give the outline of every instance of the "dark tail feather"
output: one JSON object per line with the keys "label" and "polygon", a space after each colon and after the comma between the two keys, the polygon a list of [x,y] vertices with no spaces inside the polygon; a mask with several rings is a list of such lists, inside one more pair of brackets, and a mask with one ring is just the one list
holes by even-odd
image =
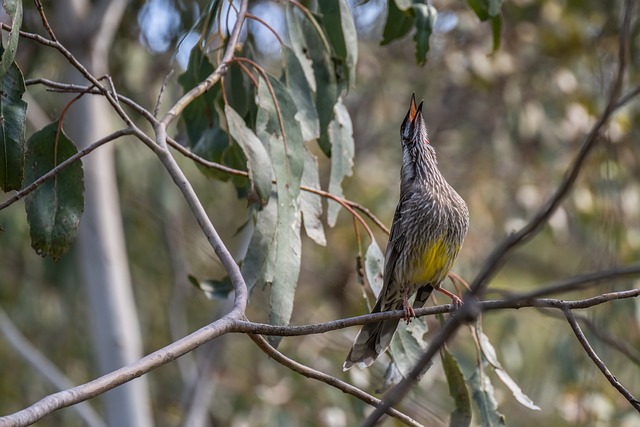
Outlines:
{"label": "dark tail feather", "polygon": [[[347,357],[343,365],[343,370],[347,370],[355,364],[362,368],[372,365],[379,356],[387,350],[399,322],[399,319],[389,319],[378,322],[365,324],[358,334],[352,348]],[[380,312],[380,301],[378,301],[371,313]]]}

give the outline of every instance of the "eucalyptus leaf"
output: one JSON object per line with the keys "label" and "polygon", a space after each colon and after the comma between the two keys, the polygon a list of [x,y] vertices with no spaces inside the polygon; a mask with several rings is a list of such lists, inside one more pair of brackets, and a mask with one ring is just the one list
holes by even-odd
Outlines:
{"label": "eucalyptus leaf", "polygon": [[383,276],[384,270],[384,255],[375,240],[372,241],[367,249],[365,256],[365,273],[370,286],[377,299],[383,287],[384,278]]}
{"label": "eucalyptus leaf", "polygon": [[230,134],[241,147],[247,160],[247,166],[250,182],[250,190],[249,201],[258,201],[263,207],[267,203],[271,192],[272,182],[272,167],[269,155],[264,145],[251,129],[249,129],[244,121],[236,111],[227,104],[225,107],[225,113]]}
{"label": "eucalyptus leaf", "polygon": [[316,93],[316,82],[313,65],[303,31],[301,22],[307,19],[303,14],[289,2],[287,2],[285,8],[287,27],[291,48],[296,56],[306,78],[308,85],[312,92]]}
{"label": "eucalyptus leaf", "polygon": [[495,396],[495,392],[490,380],[480,365],[476,367],[475,371],[468,381],[469,388],[470,386],[472,398],[478,410],[480,424],[484,427],[493,427],[506,426],[506,421],[504,415],[497,410],[497,402]]}
{"label": "eucalyptus leaf", "polygon": [[414,35],[414,40],[416,44],[416,60],[418,64],[423,65],[426,61],[426,56],[429,50],[429,40],[432,33],[437,15],[437,10],[432,5],[420,4],[415,4],[414,9],[416,17],[415,24],[416,31]]}
{"label": "eucalyptus leaf", "polygon": [[[300,205],[302,213],[304,227],[308,237],[315,241],[319,245],[326,246],[326,239],[322,222],[320,218],[323,210],[321,197],[317,194],[303,190],[300,195]],[[304,169],[301,184],[314,189],[320,189],[318,166],[317,157],[310,152],[309,150],[305,149]]]}
{"label": "eucalyptus leaf", "polygon": [[267,281],[266,275],[270,254],[275,252],[275,235],[277,220],[277,198],[273,193],[267,205],[261,209],[253,208],[249,210],[250,221],[254,222],[254,230],[244,259],[241,266],[241,272],[250,292],[256,284],[260,284],[264,285]]}
{"label": "eucalyptus leaf", "polygon": [[[426,322],[420,318],[415,318],[409,325],[398,327],[393,337],[389,348],[394,362],[404,378],[408,377],[411,371],[417,364],[424,353],[428,343],[422,338],[428,330]],[[421,373],[417,379],[419,380],[432,365],[431,362]]]}
{"label": "eucalyptus leaf", "polygon": [[495,371],[497,375],[508,388],[519,403],[528,408],[534,410],[541,410],[521,389],[515,381],[510,376],[502,366],[499,361],[495,349],[487,337],[478,327],[474,329],[484,356]]}
{"label": "eucalyptus leaf", "polygon": [[[334,108],[335,116],[329,126],[329,138],[331,142],[332,149],[331,168],[329,187],[329,192],[343,199],[342,182],[346,176],[351,176],[352,173],[354,150],[353,130],[350,116],[340,97]],[[335,225],[341,205],[330,199],[328,205],[328,222],[331,227]]]}
{"label": "eucalyptus leaf", "polygon": [[299,122],[302,134],[303,140],[310,141],[318,138],[320,134],[319,121],[318,115],[314,103],[312,91],[305,76],[304,71],[296,55],[292,49],[284,45],[282,48],[282,53],[285,70],[286,81],[286,85],[298,111],[295,115],[296,120]]}
{"label": "eucalyptus leaf", "polygon": [[471,400],[464,376],[459,364],[456,359],[446,346],[440,348],[440,354],[442,362],[444,373],[447,380],[450,395],[453,399],[455,404],[455,409],[451,414],[450,427],[468,427],[472,419]]}
{"label": "eucalyptus leaf", "polygon": [[229,277],[227,276],[220,280],[211,279],[201,280],[190,274],[188,277],[189,282],[204,293],[207,298],[211,300],[215,299],[220,300],[228,299],[230,295],[234,290],[234,288]]}
{"label": "eucalyptus leaf", "polygon": [[[27,103],[21,99],[25,91],[25,85],[22,73],[16,64],[11,62],[6,73],[0,77],[0,91],[2,95],[0,99],[0,136],[0,188],[4,191],[18,190],[22,187],[24,171],[25,151],[25,134]],[[2,48],[0,44],[0,53]]]}
{"label": "eucalyptus leaf", "polygon": [[2,80],[4,76],[9,70],[14,62],[15,57],[19,40],[19,31],[21,27],[23,16],[23,9],[22,0],[3,0],[3,5],[7,13],[11,18],[11,30],[7,39],[7,43],[6,47],[2,53],[0,64],[0,80]]}
{"label": "eucalyptus leaf", "polygon": [[388,0],[387,5],[387,17],[383,31],[383,38],[380,45],[386,45],[407,35],[414,25],[415,20],[415,16],[407,10],[402,9],[398,7],[398,1]]}
{"label": "eucalyptus leaf", "polygon": [[[84,187],[82,166],[79,160],[58,173],[25,197],[25,207],[31,235],[32,246],[40,256],[50,256],[56,261],[68,250],[75,238],[84,206]],[[32,135],[27,142],[27,152],[25,166],[25,182],[29,185],[67,159],[77,153],[75,146],[61,130],[58,135],[58,122],[54,122]]]}

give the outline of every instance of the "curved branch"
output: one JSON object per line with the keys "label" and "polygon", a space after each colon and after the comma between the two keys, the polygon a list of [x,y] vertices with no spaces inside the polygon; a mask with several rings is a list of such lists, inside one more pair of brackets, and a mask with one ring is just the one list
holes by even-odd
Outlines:
{"label": "curved branch", "polygon": [[[254,334],[247,334],[261,350],[262,350],[271,358],[282,365],[308,378],[314,379],[336,388],[345,393],[353,396],[372,406],[379,404],[380,400],[359,389],[347,383],[332,376],[316,370],[287,357],[280,352],[268,343],[262,336]],[[423,425],[403,413],[395,409],[391,408],[386,413],[407,425],[419,427]]]}
{"label": "curved branch", "polygon": [[623,395],[638,412],[640,412],[640,401],[633,396],[618,380],[609,370],[602,360],[598,356],[593,349],[581,329],[570,308],[567,307],[562,310],[574,333],[587,354],[598,368],[612,385],[615,388]]}

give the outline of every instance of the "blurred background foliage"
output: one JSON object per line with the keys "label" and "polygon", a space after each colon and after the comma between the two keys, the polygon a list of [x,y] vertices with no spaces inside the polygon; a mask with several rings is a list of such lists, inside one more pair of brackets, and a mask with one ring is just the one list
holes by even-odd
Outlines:
{"label": "blurred background foliage", "polygon": [[[380,47],[386,9],[385,1],[351,2],[360,41],[356,86],[344,100],[352,117],[356,144],[354,172],[344,183],[345,197],[363,204],[389,225],[397,200],[401,155],[398,131],[412,92],[425,100],[424,110],[431,141],[438,153],[440,170],[469,204],[472,226],[454,270],[470,282],[490,251],[506,234],[521,227],[551,194],[606,101],[608,85],[616,68],[621,2],[514,0],[502,7],[502,45],[494,53],[491,25],[480,22],[465,1],[433,0],[438,15],[425,66],[417,66],[412,36]],[[221,278],[224,273],[178,192],[152,153],[135,140],[117,142],[117,163],[128,252],[147,353],[211,321],[230,306],[226,301],[210,301],[187,281],[187,276]],[[501,290],[526,291],[558,278],[635,262],[640,256],[640,151],[638,147],[638,100],[617,112],[587,163],[571,195],[536,238],[514,253],[490,286],[489,297],[499,296]],[[354,426],[371,408],[330,387],[294,374],[268,358],[244,335],[229,335],[149,374],[155,420],[159,426],[180,425],[195,391],[187,367],[196,362],[202,367],[200,378],[212,384],[204,398],[210,400],[211,425],[250,426],[293,425]],[[484,316],[484,332],[490,337],[506,370],[543,410],[535,413],[517,403],[508,390],[493,377],[497,400],[509,426],[631,426],[640,424],[640,417],[603,377],[583,351],[565,321],[533,309],[493,312]],[[77,384],[95,377],[83,290],[78,278],[73,249],[57,263],[38,257],[31,249],[22,206],[15,205],[0,213],[0,242],[0,304],[28,338]],[[191,29],[205,2],[151,0],[132,2],[111,54],[111,75],[119,91],[152,109],[165,76],[172,68],[162,105],[182,95],[176,80],[188,56]],[[293,325],[327,321],[367,312],[355,271],[358,248],[350,216],[342,210],[335,228],[327,229],[327,247],[320,247],[304,236],[302,267],[292,321]],[[383,360],[367,370],[342,371],[340,367],[357,329],[353,328],[321,335],[282,339],[280,350],[297,360],[372,392],[379,387],[386,366]],[[237,233],[246,219],[246,200],[238,200],[233,184],[209,180],[187,159],[179,158],[225,242],[238,254],[244,236]],[[0,413],[14,412],[54,390],[0,338]],[[453,406],[438,362],[401,405],[402,410],[429,426],[445,426]],[[639,315],[636,301],[624,300],[592,308],[586,313],[600,329],[625,341],[640,352]],[[62,60],[37,44],[23,42],[16,58],[26,77],[42,76],[57,80]],[[586,331],[600,357],[631,392],[640,393],[639,367]],[[32,85],[29,113],[34,121],[35,104],[49,117],[56,118],[68,98]],[[463,329],[449,345],[469,376],[477,360],[469,329]],[[266,67],[279,53],[277,42],[256,22],[250,22],[249,30],[258,41],[256,55]],[[280,30],[284,24],[281,2],[252,1],[250,11]],[[267,321],[268,294],[255,288],[247,314],[251,320]],[[628,84],[632,87],[639,81],[638,25],[633,26]],[[609,281],[588,292],[570,294],[574,298],[633,287],[632,281]],[[74,414],[65,409],[42,421],[42,425],[80,425]],[[322,186],[327,187],[329,159],[320,156]],[[32,5],[25,15],[25,29],[38,25]],[[376,228],[377,241],[383,246],[387,237]],[[430,319],[431,333],[438,330],[437,321]]]}

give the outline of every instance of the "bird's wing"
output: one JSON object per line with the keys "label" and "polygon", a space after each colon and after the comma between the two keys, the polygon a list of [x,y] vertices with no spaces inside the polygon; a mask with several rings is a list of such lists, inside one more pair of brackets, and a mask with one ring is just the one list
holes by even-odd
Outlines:
{"label": "bird's wing", "polygon": [[392,278],[392,273],[395,269],[399,256],[405,245],[405,233],[402,219],[403,211],[406,206],[406,202],[411,198],[411,193],[407,192],[401,198],[396,208],[391,229],[388,243],[386,249],[384,271],[384,285],[379,297],[384,300],[380,305],[381,310],[385,311],[389,309],[385,303],[387,298],[392,299],[395,292],[388,292]]}

